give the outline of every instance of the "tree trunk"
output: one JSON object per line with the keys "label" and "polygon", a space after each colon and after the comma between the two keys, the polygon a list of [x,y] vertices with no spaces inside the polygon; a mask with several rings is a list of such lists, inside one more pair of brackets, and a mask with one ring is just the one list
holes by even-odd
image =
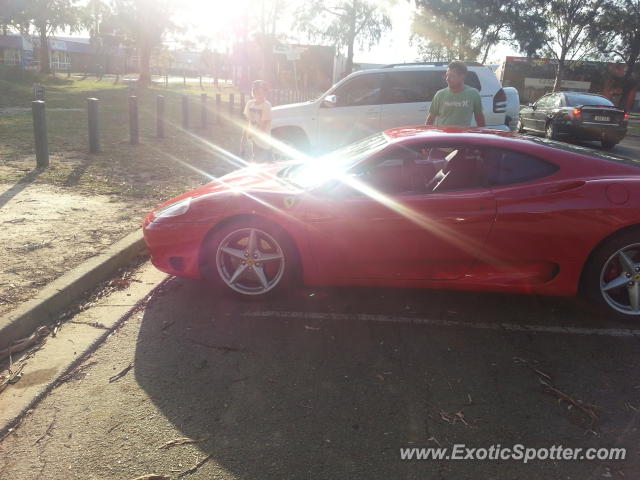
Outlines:
{"label": "tree trunk", "polygon": [[553,89],[553,92],[560,91],[564,73],[565,67],[565,54],[563,53],[559,58],[556,72],[556,76]]}
{"label": "tree trunk", "polygon": [[46,25],[41,25],[38,27],[40,42],[40,50],[39,67],[40,73],[45,74],[51,74],[50,63],[50,59],[49,55],[48,42],[47,29]]}
{"label": "tree trunk", "polygon": [[151,80],[150,69],[150,65],[151,49],[147,42],[142,42],[140,46],[139,53],[139,77],[138,84],[144,86],[150,84]]}
{"label": "tree trunk", "polygon": [[353,60],[354,50],[355,36],[357,16],[357,0],[353,0],[350,22],[348,35],[347,50],[347,56],[345,68],[345,76],[350,74],[353,70]]}
{"label": "tree trunk", "polygon": [[482,63],[484,65],[486,63],[487,59],[490,49],[491,45],[487,45],[483,56]]}
{"label": "tree trunk", "polygon": [[620,98],[618,107],[628,111],[629,104],[629,95],[636,85],[633,79],[633,75],[636,63],[640,54],[640,36],[634,39],[629,55],[626,62],[626,70],[623,79],[622,93]]}

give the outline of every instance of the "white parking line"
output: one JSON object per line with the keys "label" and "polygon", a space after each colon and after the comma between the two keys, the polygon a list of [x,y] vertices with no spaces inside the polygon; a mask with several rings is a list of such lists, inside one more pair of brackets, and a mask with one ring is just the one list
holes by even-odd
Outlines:
{"label": "white parking line", "polygon": [[384,323],[393,323],[412,324],[447,327],[459,327],[490,330],[500,330],[536,333],[554,333],[578,335],[594,335],[614,337],[625,337],[640,338],[640,329],[608,328],[590,328],[553,325],[535,325],[503,323],[469,322],[438,319],[356,313],[354,314],[314,312],[265,311],[243,312],[242,317],[265,318],[278,318],[308,320],[333,320],[356,321],[366,321]]}

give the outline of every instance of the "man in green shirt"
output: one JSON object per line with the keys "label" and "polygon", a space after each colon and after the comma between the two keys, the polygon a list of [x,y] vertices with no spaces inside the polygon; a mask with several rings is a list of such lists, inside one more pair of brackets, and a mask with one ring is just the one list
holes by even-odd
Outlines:
{"label": "man in green shirt", "polygon": [[468,86],[464,83],[467,71],[466,65],[459,61],[449,63],[446,75],[448,87],[438,91],[433,98],[426,121],[426,125],[447,126],[455,125],[460,126],[470,126],[472,115],[474,116],[477,126],[482,127],[486,125],[482,109],[481,97],[477,89]]}

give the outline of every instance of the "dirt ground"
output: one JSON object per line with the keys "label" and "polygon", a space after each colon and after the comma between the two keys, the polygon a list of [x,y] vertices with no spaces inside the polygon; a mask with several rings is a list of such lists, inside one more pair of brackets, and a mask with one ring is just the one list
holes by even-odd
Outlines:
{"label": "dirt ground", "polygon": [[3,260],[0,269],[0,315],[6,314],[20,303],[32,297],[45,285],[90,257],[100,253],[109,246],[138,227],[153,201],[131,202],[107,195],[83,195],[68,189],[47,185],[31,185],[20,183],[15,185],[0,183],[0,248]]}

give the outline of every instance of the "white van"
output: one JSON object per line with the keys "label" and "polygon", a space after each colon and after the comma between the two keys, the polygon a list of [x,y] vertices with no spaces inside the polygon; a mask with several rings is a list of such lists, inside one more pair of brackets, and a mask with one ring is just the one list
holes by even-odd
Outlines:
{"label": "white van", "polygon": [[[274,107],[272,114],[272,135],[302,150],[314,152],[327,152],[376,132],[393,127],[424,125],[434,93],[447,86],[445,79],[447,63],[421,63],[417,64],[396,64],[377,69],[358,71],[347,76],[314,101]],[[509,130],[505,123],[505,112],[507,108],[507,97],[496,76],[489,68],[472,62],[469,66],[465,83],[480,92],[487,127]]]}

